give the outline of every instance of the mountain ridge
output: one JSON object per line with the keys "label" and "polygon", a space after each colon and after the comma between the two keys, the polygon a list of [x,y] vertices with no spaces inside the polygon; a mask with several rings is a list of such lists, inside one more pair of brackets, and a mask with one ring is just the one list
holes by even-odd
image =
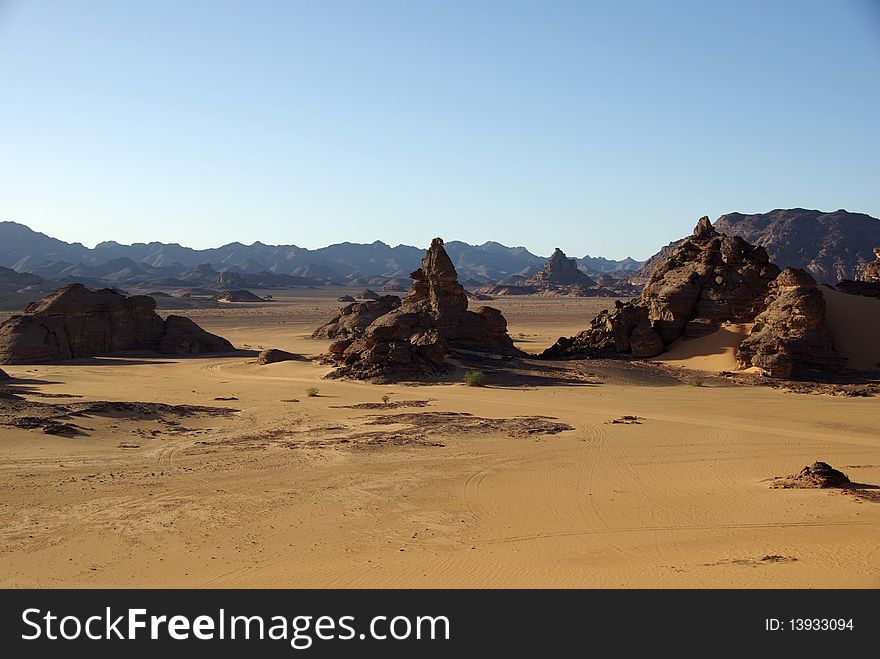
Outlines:
{"label": "mountain ridge", "polygon": [[[379,240],[369,243],[342,242],[311,250],[294,245],[269,245],[256,240],[249,246],[237,241],[213,248],[197,249],[178,244],[155,241],[127,245],[114,241],[103,241],[90,248],[78,242],[69,243],[33,230],[20,222],[0,221],[0,265],[47,278],[62,277],[79,272],[93,274],[107,269],[106,264],[126,259],[140,270],[161,269],[164,276],[180,276],[204,264],[210,264],[220,272],[227,270],[255,275],[265,272],[281,275],[293,275],[308,271],[320,273],[320,279],[343,282],[347,279],[376,276],[394,278],[406,277],[418,267],[424,249],[402,244],[393,247]],[[540,269],[546,258],[532,253],[522,246],[509,247],[494,241],[473,245],[460,241],[448,241],[447,249],[463,280],[490,283],[515,275],[530,276]],[[634,270],[640,263],[629,258],[619,261],[609,259],[587,257],[587,262],[578,260],[579,267],[588,273],[598,274]]]}

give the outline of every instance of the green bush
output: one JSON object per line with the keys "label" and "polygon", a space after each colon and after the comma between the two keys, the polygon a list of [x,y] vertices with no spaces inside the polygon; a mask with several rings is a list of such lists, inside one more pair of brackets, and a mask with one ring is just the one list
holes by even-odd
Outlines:
{"label": "green bush", "polygon": [[308,397],[317,397],[319,393],[319,389],[315,387],[309,387],[305,390]]}
{"label": "green bush", "polygon": [[487,379],[486,375],[482,371],[467,371],[463,377],[463,381],[467,386],[482,387],[486,385]]}
{"label": "green bush", "polygon": [[383,404],[387,405],[389,402],[391,398],[392,397],[388,394],[384,394],[382,397],[382,400]]}

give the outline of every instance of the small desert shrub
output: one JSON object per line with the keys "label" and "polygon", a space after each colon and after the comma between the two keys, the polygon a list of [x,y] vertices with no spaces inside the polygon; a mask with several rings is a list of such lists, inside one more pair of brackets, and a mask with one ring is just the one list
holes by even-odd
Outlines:
{"label": "small desert shrub", "polygon": [[383,404],[387,405],[389,402],[391,398],[392,397],[388,394],[384,394],[382,397],[382,400]]}
{"label": "small desert shrub", "polygon": [[484,372],[478,371],[467,371],[463,377],[463,381],[467,386],[478,387],[486,386],[487,378]]}
{"label": "small desert shrub", "polygon": [[315,387],[308,387],[305,391],[308,397],[317,397],[319,393],[319,389]]}

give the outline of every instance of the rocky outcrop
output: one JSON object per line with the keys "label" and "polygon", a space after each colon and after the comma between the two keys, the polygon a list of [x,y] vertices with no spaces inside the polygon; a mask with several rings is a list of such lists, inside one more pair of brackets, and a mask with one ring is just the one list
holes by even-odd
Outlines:
{"label": "rocky outcrop", "polygon": [[214,296],[214,300],[225,303],[266,302],[267,300],[256,295],[250,291],[246,290],[234,290],[220,293]]}
{"label": "rocky outcrop", "polygon": [[880,284],[880,246],[874,248],[873,252],[875,256],[875,260],[867,265],[862,272],[862,280],[867,282]]}
{"label": "rocky outcrop", "polygon": [[[446,356],[452,350],[467,350],[514,356],[524,355],[514,345],[507,332],[506,320],[498,310],[484,306],[469,312],[467,295],[458,281],[456,271],[440,240],[436,237],[422,262],[421,267],[411,274],[412,284],[410,291],[397,307],[375,317],[371,316],[379,309],[354,309],[360,305],[348,305],[335,323],[331,320],[332,332],[338,332],[342,322],[350,335],[331,344],[326,360],[339,366],[332,376],[389,381],[408,379],[421,379],[448,371]],[[324,326],[316,334],[326,335],[328,326]]]}
{"label": "rocky outcrop", "polygon": [[339,339],[350,338],[363,335],[367,327],[378,318],[399,307],[401,303],[401,298],[393,295],[385,295],[376,300],[364,302],[354,302],[342,308],[337,316],[313,332],[312,338],[321,339]]}
{"label": "rocky outcrop", "polygon": [[765,308],[755,319],[753,328],[737,349],[737,360],[741,368],[755,366],[771,377],[789,378],[804,378],[823,374],[840,368],[842,361],[835,351],[832,334],[827,322],[825,300],[813,277],[801,269],[786,268],[771,285]]}
{"label": "rocky outcrop", "polygon": [[56,291],[41,300],[26,307],[22,314],[13,316],[0,326],[0,363],[19,364],[51,362],[131,351],[155,351],[171,354],[188,354],[229,351],[235,349],[228,341],[203,330],[186,317],[170,316],[164,321],[155,311],[155,299],[145,296],[128,297],[109,289],[93,291],[79,284],[72,284]]}
{"label": "rocky outcrop", "polygon": [[544,264],[539,272],[524,281],[523,285],[545,288],[560,286],[577,286],[588,287],[593,286],[595,282],[588,276],[579,270],[575,259],[570,259],[557,247],[552,255]]}
{"label": "rocky outcrop", "polygon": [[10,377],[6,372],[1,369],[0,370],[0,381],[10,379]]}
{"label": "rocky outcrop", "polygon": [[[205,331],[189,318],[174,315],[170,315],[165,319],[163,331],[157,351],[164,354],[180,354],[178,355],[227,352],[234,350],[232,344],[224,338]],[[146,344],[142,347],[133,349],[150,349]]]}
{"label": "rocky outcrop", "polygon": [[775,480],[773,484],[774,488],[798,488],[809,489],[818,488],[822,489],[829,488],[846,488],[852,486],[850,479],[842,472],[821,461],[816,461],[813,465],[804,467],[798,474]]}
{"label": "rocky outcrop", "polygon": [[765,249],[750,245],[740,238],[726,236],[717,232],[706,216],[699,220],[692,235],[676,243],[656,266],[639,298],[628,304],[617,304],[614,310],[602,312],[585,331],[575,337],[561,339],[544,353],[544,357],[587,357],[612,352],[650,358],[661,353],[664,348],[680,337],[696,337],[713,332],[725,322],[750,323],[762,309],[769,285],[780,270],[769,262]]}
{"label": "rocky outcrop", "polygon": [[378,300],[380,297],[380,295],[374,291],[370,289],[365,289],[359,294],[358,298],[362,300]]}
{"label": "rocky outcrop", "polygon": [[614,310],[603,310],[592,322],[590,328],[571,338],[563,337],[541,355],[546,358],[567,358],[604,357],[619,354],[631,354],[635,357],[652,357],[662,352],[664,345],[660,336],[651,326],[648,316],[648,308],[635,304],[616,301]]}
{"label": "rocky outcrop", "polygon": [[217,286],[221,288],[234,289],[243,289],[246,285],[246,279],[244,275],[240,273],[232,271],[225,271],[220,273],[217,279]]}
{"label": "rocky outcrop", "polygon": [[762,308],[769,284],[779,274],[779,268],[770,263],[766,250],[751,245],[742,239],[718,233],[707,217],[702,217],[692,235],[679,243],[662,262],[658,263],[642,292],[640,303],[648,308],[648,314],[653,326],[667,346],[681,336],[691,338],[714,332],[724,322],[744,323],[752,321]]}
{"label": "rocky outcrop", "polygon": [[356,301],[355,298],[350,295],[344,295],[337,298],[337,301],[340,302],[352,303]]}
{"label": "rocky outcrop", "polygon": [[257,358],[256,363],[260,365],[265,365],[287,361],[304,361],[305,358],[297,354],[278,349],[268,349],[261,352]]}

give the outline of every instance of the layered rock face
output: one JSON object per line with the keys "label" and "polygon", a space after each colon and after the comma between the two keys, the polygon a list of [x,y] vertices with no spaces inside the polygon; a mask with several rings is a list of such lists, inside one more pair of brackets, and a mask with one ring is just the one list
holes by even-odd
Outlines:
{"label": "layered rock face", "polygon": [[614,310],[604,312],[592,322],[591,328],[574,337],[561,340],[541,355],[547,357],[571,357],[607,354],[613,345],[613,352],[630,354],[641,357],[651,357],[661,353],[664,348],[680,337],[697,337],[713,332],[725,322],[750,323],[762,309],[770,282],[778,275],[779,269],[770,262],[764,248],[751,246],[740,238],[726,236],[717,232],[707,217],[702,217],[692,235],[678,242],[656,266],[638,300],[625,304],[618,303]]}
{"label": "layered rock face", "polygon": [[803,270],[788,268],[781,273],[771,285],[765,308],[756,318],[750,334],[740,345],[737,351],[737,361],[742,368],[757,366],[770,377],[791,378],[800,378],[818,375],[840,368],[842,361],[835,351],[832,334],[827,323],[824,298],[813,277]]}
{"label": "layered rock face", "polygon": [[128,297],[109,289],[93,291],[79,284],[72,284],[56,291],[41,300],[26,307],[23,313],[12,317],[0,326],[0,363],[17,364],[52,362],[121,352],[149,350],[171,354],[188,354],[229,351],[235,349],[228,341],[203,330],[186,317],[170,316],[164,321],[155,311],[155,299],[145,296]]}
{"label": "layered rock face", "polygon": [[[436,237],[422,262],[420,268],[411,274],[412,284],[410,291],[402,300],[388,296],[377,301],[346,306],[338,318],[316,331],[317,336],[344,336],[330,346],[327,359],[340,366],[332,376],[366,379],[394,380],[424,377],[439,374],[447,370],[445,357],[451,349],[470,350],[503,355],[519,356],[524,354],[515,347],[507,332],[506,320],[497,309],[482,307],[469,312],[467,295],[458,281],[456,271],[443,246],[443,241]],[[386,301],[385,305],[394,306],[383,313],[380,303],[390,297],[398,302]]]}

